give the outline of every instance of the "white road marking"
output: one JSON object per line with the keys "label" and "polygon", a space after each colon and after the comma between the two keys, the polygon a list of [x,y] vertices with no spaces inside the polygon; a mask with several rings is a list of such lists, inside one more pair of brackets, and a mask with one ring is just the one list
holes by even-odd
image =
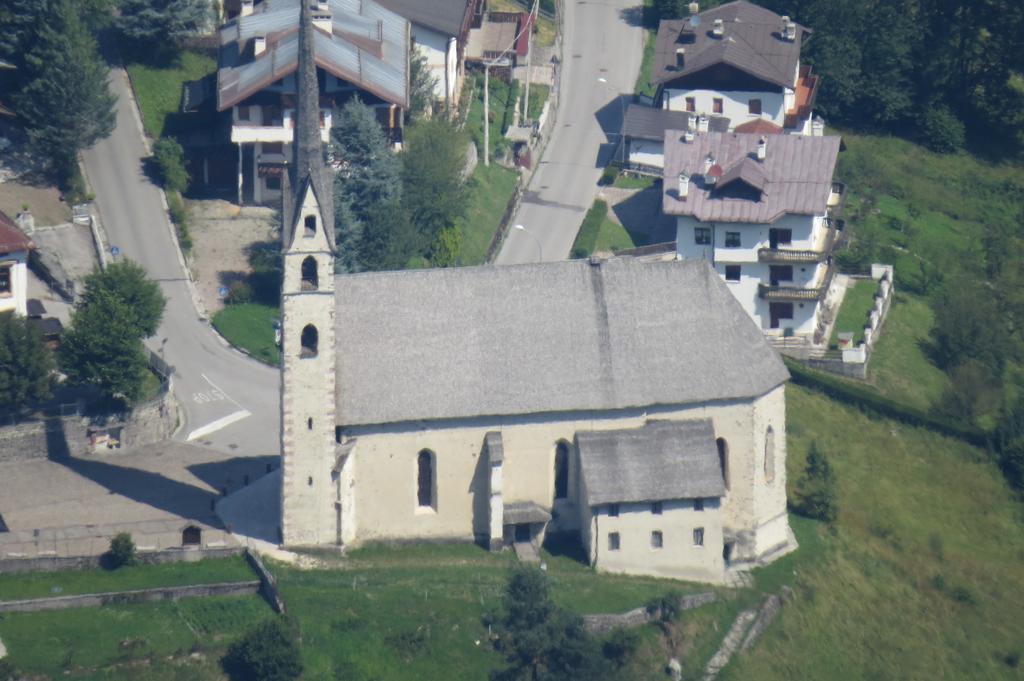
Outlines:
{"label": "white road marking", "polygon": [[242,409],[205,425],[190,432],[186,441],[191,441],[214,432],[243,419],[247,418],[252,413],[247,410]]}
{"label": "white road marking", "polygon": [[246,409],[242,405],[232,398],[224,391],[222,390],[209,379],[205,374],[201,374],[201,376],[211,387],[215,392],[212,394],[220,394],[216,399],[226,399],[243,411]]}

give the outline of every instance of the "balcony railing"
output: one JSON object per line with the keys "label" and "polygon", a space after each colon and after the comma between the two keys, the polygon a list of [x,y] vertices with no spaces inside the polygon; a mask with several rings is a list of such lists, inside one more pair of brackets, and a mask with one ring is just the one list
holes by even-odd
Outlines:
{"label": "balcony railing", "polygon": [[759,248],[758,253],[758,261],[764,263],[817,263],[825,261],[831,253],[834,245],[839,239],[837,230],[842,228],[835,224],[843,221],[826,218],[826,226],[827,232],[823,243],[819,249]]}
{"label": "balcony railing", "polygon": [[807,288],[792,286],[773,285],[759,284],[759,297],[764,300],[773,301],[815,301],[824,299],[831,285],[834,275],[834,266],[830,264],[821,284],[815,287]]}

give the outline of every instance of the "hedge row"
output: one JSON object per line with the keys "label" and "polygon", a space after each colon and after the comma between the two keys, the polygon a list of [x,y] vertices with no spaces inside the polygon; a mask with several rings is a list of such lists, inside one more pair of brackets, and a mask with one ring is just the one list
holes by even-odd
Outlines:
{"label": "hedge row", "polygon": [[571,258],[584,258],[593,253],[601,226],[608,214],[608,205],[605,201],[598,199],[594,203],[585,216],[572,248]]}
{"label": "hedge row", "polygon": [[923,410],[908,406],[879,394],[869,388],[848,382],[824,373],[813,370],[790,358],[784,357],[785,362],[791,374],[793,383],[819,391],[834,399],[892,419],[916,426],[921,426],[984,448],[990,448],[991,441],[985,432],[971,425],[948,418],[938,418]]}

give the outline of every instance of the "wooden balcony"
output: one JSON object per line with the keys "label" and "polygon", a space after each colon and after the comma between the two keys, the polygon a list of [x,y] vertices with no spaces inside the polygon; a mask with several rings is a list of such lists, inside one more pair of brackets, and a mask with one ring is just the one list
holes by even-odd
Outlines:
{"label": "wooden balcony", "polygon": [[821,242],[813,249],[763,248],[758,249],[758,261],[764,263],[803,264],[810,264],[823,262],[827,260],[840,237],[838,233],[842,228],[835,223],[843,221],[826,218],[826,233]]}
{"label": "wooden balcony", "polygon": [[824,299],[831,285],[835,272],[835,266],[830,263],[820,285],[812,287],[805,287],[759,284],[759,297],[764,300],[773,301],[816,301]]}

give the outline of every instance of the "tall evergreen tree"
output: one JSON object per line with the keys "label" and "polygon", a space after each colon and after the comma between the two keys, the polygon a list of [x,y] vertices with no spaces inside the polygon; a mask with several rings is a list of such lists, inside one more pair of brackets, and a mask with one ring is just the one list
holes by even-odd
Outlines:
{"label": "tall evergreen tree", "polygon": [[17,96],[16,105],[32,142],[49,160],[52,168],[65,180],[73,174],[77,153],[112,132],[115,122],[114,106],[116,99],[108,89],[107,68],[98,55],[96,43],[80,16],[73,0],[53,0],[52,9],[38,27],[34,41],[25,57],[25,66],[21,78],[25,85]]}
{"label": "tall evergreen tree", "polygon": [[[373,214],[391,202],[399,200],[401,195],[401,163],[389,147],[387,139],[372,110],[354,97],[344,105],[336,115],[332,134],[335,158],[340,162],[340,168],[335,177],[334,196],[337,257],[336,268],[343,272],[355,272],[362,268],[361,250],[365,226]],[[380,234],[373,236],[373,243],[379,243]]]}
{"label": "tall evergreen tree", "polygon": [[417,121],[430,116],[433,110],[434,92],[437,80],[430,70],[425,56],[417,50],[413,50],[410,60],[410,105],[407,118],[410,122]]}
{"label": "tall evergreen tree", "polygon": [[48,396],[54,362],[51,352],[45,345],[42,335],[26,318],[9,313],[0,313],[0,409],[16,409],[24,406],[31,400],[43,399]]}
{"label": "tall evergreen tree", "polygon": [[147,46],[150,50],[163,46],[172,47],[179,46],[184,39],[205,29],[212,19],[210,0],[121,0],[121,12],[117,22],[117,27],[123,36],[134,43]]}

